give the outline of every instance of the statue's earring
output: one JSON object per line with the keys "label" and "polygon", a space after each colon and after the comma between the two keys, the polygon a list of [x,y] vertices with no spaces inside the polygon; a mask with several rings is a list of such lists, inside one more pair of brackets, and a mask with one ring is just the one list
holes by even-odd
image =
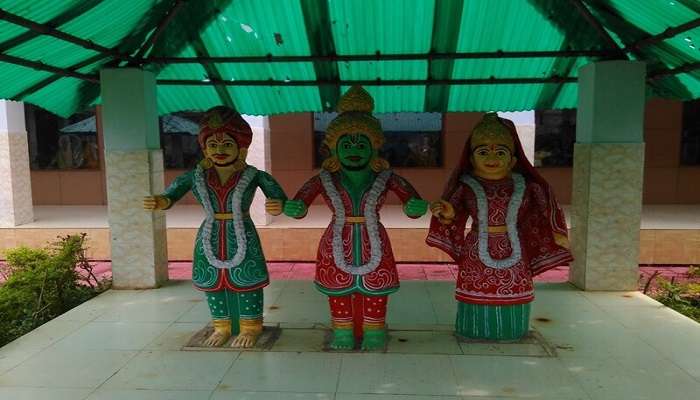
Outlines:
{"label": "statue's earring", "polygon": [[205,157],[205,158],[200,161],[199,164],[203,169],[208,169],[213,167],[213,163],[210,159]]}
{"label": "statue's earring", "polygon": [[377,173],[390,168],[390,164],[387,160],[377,156],[370,161],[370,166],[373,171]]}
{"label": "statue's earring", "polygon": [[340,163],[337,157],[338,156],[333,155],[324,160],[321,167],[325,170],[329,172],[336,172],[341,169],[340,168]]}
{"label": "statue's earring", "polygon": [[246,166],[247,148],[240,148],[239,151],[238,157],[234,163],[234,168],[236,171],[244,169]]}

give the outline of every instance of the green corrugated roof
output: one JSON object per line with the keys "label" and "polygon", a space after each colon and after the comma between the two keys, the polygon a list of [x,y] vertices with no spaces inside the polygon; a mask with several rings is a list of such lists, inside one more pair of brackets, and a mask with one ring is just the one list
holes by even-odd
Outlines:
{"label": "green corrugated roof", "polygon": [[[533,58],[489,58],[382,60],[378,59],[327,61],[306,58],[297,62],[264,62],[172,63],[172,58],[323,56],[422,55],[434,54],[593,50],[610,49],[605,39],[568,0],[221,0],[206,1],[150,0],[93,0],[71,1],[39,0],[0,0],[0,98],[24,100],[65,116],[99,102],[99,69],[124,66],[134,61],[157,74],[160,113],[184,110],[202,110],[217,104],[229,104],[246,114],[331,110],[349,81],[384,81],[381,86],[366,86],[375,98],[377,112],[514,110],[575,107],[577,98],[577,69],[600,58],[601,54],[572,57],[552,56]],[[580,1],[619,46],[626,47],[681,26],[681,30],[627,53],[630,58],[648,61],[650,75],[685,66],[684,71],[650,80],[651,95],[688,100],[700,97],[700,0],[584,0]],[[16,17],[46,25],[91,43],[73,43],[12,21]],[[566,77],[575,81],[494,84],[487,80],[547,78]],[[140,50],[172,9],[178,10],[152,47]],[[84,74],[77,77],[57,76],[48,66]],[[467,79],[470,84],[443,84]],[[310,85],[318,81],[334,84]],[[386,81],[402,81],[400,86]],[[213,82],[227,85],[207,86]]]}

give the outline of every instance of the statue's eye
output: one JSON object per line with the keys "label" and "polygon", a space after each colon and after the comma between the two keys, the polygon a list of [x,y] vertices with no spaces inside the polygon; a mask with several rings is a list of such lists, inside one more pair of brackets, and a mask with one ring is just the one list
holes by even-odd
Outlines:
{"label": "statue's eye", "polygon": [[365,149],[365,144],[361,143],[360,143],[357,145],[358,149],[363,150]]}
{"label": "statue's eye", "polygon": [[351,146],[350,145],[350,144],[346,142],[346,143],[343,144],[343,148],[346,150],[349,150]]}
{"label": "statue's eye", "polygon": [[229,148],[234,146],[233,145],[233,144],[229,142],[228,142],[224,144],[224,146]]}
{"label": "statue's eye", "polygon": [[505,151],[501,150],[500,150],[496,152],[497,156],[502,157],[506,156],[508,154]]}
{"label": "statue's eye", "polygon": [[216,148],[217,147],[217,143],[213,142],[210,142],[208,145],[208,147],[212,148]]}
{"label": "statue's eye", "polygon": [[488,155],[488,151],[484,149],[482,149],[477,151],[477,155],[482,156],[486,156]]}

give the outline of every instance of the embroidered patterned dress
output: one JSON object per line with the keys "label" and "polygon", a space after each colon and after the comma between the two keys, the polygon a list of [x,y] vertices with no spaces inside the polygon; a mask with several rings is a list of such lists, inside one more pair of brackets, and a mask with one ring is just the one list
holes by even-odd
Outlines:
{"label": "embroidered patterned dress", "polygon": [[[530,303],[534,298],[533,283],[532,279],[543,267],[569,262],[570,253],[564,249],[556,250],[553,237],[541,236],[542,219],[547,206],[543,190],[536,182],[525,183],[520,175],[516,175],[520,180],[520,185],[516,185],[514,179],[508,178],[498,181],[492,181],[469,177],[468,184],[462,179],[457,189],[448,201],[454,206],[457,213],[463,213],[472,218],[471,230],[467,233],[460,258],[455,297],[458,301],[472,304],[509,305]],[[542,259],[537,257],[543,246],[549,248],[546,264],[542,264]],[[489,232],[489,227],[501,227],[497,232]],[[515,217],[508,221],[509,213],[514,213]],[[479,206],[486,206],[487,210],[481,211]],[[478,197],[482,197],[483,203],[479,204]],[[481,220],[486,216],[486,222]],[[513,231],[513,237],[508,236]]]}
{"label": "embroidered patterned dress", "polygon": [[303,201],[308,207],[320,193],[325,202],[333,212],[333,218],[323,234],[318,247],[315,280],[317,288],[326,295],[340,296],[355,292],[373,296],[391,294],[399,289],[399,279],[390,242],[385,229],[379,220],[378,213],[384,203],[388,191],[394,192],[404,204],[412,197],[420,198],[412,186],[401,177],[387,170],[379,174],[370,188],[362,194],[360,202],[354,202],[348,190],[343,187],[338,173],[333,174],[323,171],[306,182],[294,198]]}
{"label": "embroidered patterned dress", "polygon": [[[215,215],[208,216],[200,226],[195,243],[192,278],[196,288],[203,291],[216,291],[224,289],[235,291],[252,291],[268,285],[269,277],[261,244],[249,212],[256,189],[260,187],[265,195],[270,198],[286,200],[286,196],[280,186],[270,175],[251,166],[247,166],[244,170],[233,175],[226,184],[222,185],[214,169],[203,170],[199,167],[176,178],[164,194],[173,203],[182,198],[190,189],[199,203],[203,205],[208,214],[232,214],[232,217],[217,219]],[[228,262],[227,267],[215,265],[216,261]],[[199,177],[201,181],[201,188],[196,184]],[[207,247],[213,252],[207,257]],[[244,243],[244,247],[239,250],[240,243]],[[240,210],[233,209],[239,204]]]}

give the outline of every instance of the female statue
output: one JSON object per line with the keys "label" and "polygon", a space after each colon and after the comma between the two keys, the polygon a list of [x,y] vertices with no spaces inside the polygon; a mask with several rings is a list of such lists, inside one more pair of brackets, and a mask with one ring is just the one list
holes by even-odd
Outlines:
{"label": "female statue", "polygon": [[[530,305],[534,298],[533,277],[556,266],[564,265],[573,260],[570,253],[564,216],[554,197],[550,187],[527,160],[512,121],[500,118],[494,113],[488,113],[474,129],[464,148],[460,163],[453,173],[443,193],[442,200],[431,204],[432,219],[427,243],[444,251],[452,257],[459,266],[456,290],[458,309],[455,328],[458,335],[469,338],[497,340],[516,340],[528,333]],[[470,216],[472,220],[471,231],[464,237],[466,221]]]}

